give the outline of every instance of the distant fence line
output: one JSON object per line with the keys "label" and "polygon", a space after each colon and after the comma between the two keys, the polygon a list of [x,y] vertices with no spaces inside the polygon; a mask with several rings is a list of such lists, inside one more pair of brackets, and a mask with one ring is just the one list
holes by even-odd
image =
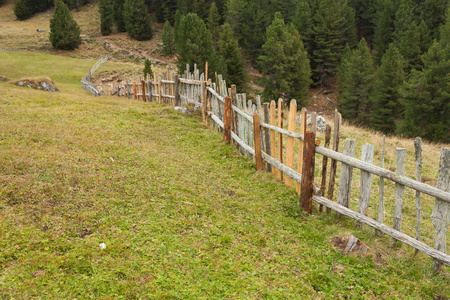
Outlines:
{"label": "distant fence line", "polygon": [[82,88],[90,93],[95,96],[100,96],[101,94],[100,92],[95,85],[91,83],[92,75],[102,64],[108,60],[108,56],[104,56],[96,62],[92,68],[89,71],[81,80],[81,86]]}
{"label": "distant fence line", "polygon": [[[443,148],[440,157],[440,167],[437,188],[420,182],[421,172],[421,138],[416,139],[416,177],[419,181],[404,176],[404,158],[406,150],[402,148],[397,148],[397,168],[395,173],[383,168],[384,160],[384,136],[382,153],[381,168],[373,165],[374,146],[369,144],[363,145],[361,160],[354,158],[355,150],[355,140],[346,139],[343,153],[338,152],[340,139],[341,115],[335,110],[333,141],[330,149],[331,127],[327,125],[324,146],[320,146],[320,141],[316,139],[316,113],[311,114],[312,123],[309,131],[306,122],[307,111],[302,107],[301,114],[300,134],[296,132],[297,104],[295,100],[290,101],[287,122],[288,130],[284,129],[283,119],[284,109],[283,100],[274,101],[262,104],[258,96],[255,103],[247,99],[245,93],[237,93],[234,84],[229,89],[221,75],[216,75],[215,82],[206,78],[195,66],[192,74],[188,66],[184,74],[180,76],[168,70],[165,74],[156,74],[151,78],[131,80],[124,80],[111,90],[111,95],[146,101],[154,101],[174,106],[184,105],[191,103],[201,108],[203,123],[207,124],[211,119],[215,128],[223,133],[223,140],[229,142],[233,140],[241,153],[255,159],[257,171],[265,169],[287,185],[293,187],[295,182],[296,191],[300,196],[300,206],[310,214],[313,201],[320,203],[320,212],[324,206],[341,214],[357,220],[359,226],[366,224],[374,228],[378,236],[386,234],[393,238],[393,243],[401,241],[423,252],[433,258],[433,269],[438,271],[443,263],[450,265],[450,256],[446,254],[446,239],[450,215],[450,149]],[[420,192],[436,198],[431,217],[435,232],[435,248],[420,241],[421,235],[421,203]],[[415,238],[401,232],[402,212],[405,186],[416,190],[416,234]],[[392,228],[384,224],[384,180],[395,182],[395,204]],[[378,201],[378,215],[376,220],[368,216],[369,201],[372,184],[372,174],[380,177]],[[361,169],[361,185],[357,211],[350,209],[351,192],[353,168]],[[333,202],[338,161],[342,163],[337,198],[337,202]],[[314,175],[316,167],[322,171],[322,177],[319,185],[314,185]],[[323,155],[322,166],[315,166],[315,154]],[[328,185],[326,181],[328,171],[328,159],[331,159]],[[299,141],[297,154],[295,153],[295,140]],[[283,136],[286,142],[283,146]],[[297,164],[293,165],[296,157]]]}

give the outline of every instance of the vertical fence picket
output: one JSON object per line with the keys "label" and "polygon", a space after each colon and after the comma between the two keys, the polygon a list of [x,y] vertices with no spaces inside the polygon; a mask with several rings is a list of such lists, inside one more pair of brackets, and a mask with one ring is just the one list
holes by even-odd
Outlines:
{"label": "vertical fence picket", "polygon": [[[293,170],[294,166],[295,144],[295,139],[292,137],[287,137],[286,152],[286,165]],[[288,118],[288,130],[292,132],[295,132],[296,122],[297,102],[294,98],[290,103],[289,113]],[[289,176],[285,176],[285,184],[290,187],[294,186],[293,185],[293,179],[288,177]]]}
{"label": "vertical fence picket", "polygon": [[[342,163],[338,194],[337,203],[347,208],[350,206],[351,194],[352,174],[353,168],[345,163]],[[355,140],[346,138],[344,146],[344,155],[354,157],[355,155]]]}
{"label": "vertical fence picket", "polygon": [[[271,156],[276,159],[276,133],[274,130],[270,130],[270,136],[271,152],[272,150]],[[270,125],[275,126],[276,126],[276,103],[273,99],[270,104]],[[276,176],[277,172],[276,168],[272,166],[272,175]]]}
{"label": "vertical fence picket", "polygon": [[223,123],[224,121],[223,136],[223,141],[230,143],[231,141],[231,124],[232,120],[231,107],[232,103],[231,102],[231,97],[227,96],[225,99],[225,107],[224,118]]}
{"label": "vertical fence picket", "polygon": [[[422,172],[422,141],[420,137],[416,137],[414,141],[415,150],[416,168],[416,180],[420,182],[421,182]],[[416,239],[420,241],[421,231],[421,195],[419,191],[416,191],[416,196],[415,194],[416,200]],[[415,255],[419,254],[418,253],[418,250],[416,248]]]}
{"label": "vertical fence picket", "polygon": [[[435,249],[444,253],[446,252],[446,241],[447,233],[450,221],[450,202],[444,201],[440,199],[436,198],[435,204],[431,216],[432,222],[435,229]],[[438,177],[437,188],[441,189],[447,192],[450,192],[450,148],[443,148],[441,151],[439,163],[439,173]],[[433,270],[438,272],[441,268],[442,264],[443,263],[433,258]]]}
{"label": "vertical fence picket", "polygon": [[[341,114],[336,110],[335,109],[334,122],[333,148],[332,149],[337,152],[339,151],[340,134],[341,120]],[[333,200],[334,194],[335,181],[337,168],[337,161],[333,159],[331,160],[330,171],[330,180],[329,180],[327,196],[329,200]],[[328,208],[327,211],[331,211]]]}
{"label": "vertical fence picket", "polygon": [[[304,135],[306,134],[307,122],[307,112],[306,108],[303,107],[301,110],[301,114],[300,115],[301,119],[300,124],[300,134]],[[303,150],[304,146],[303,148],[304,141],[300,140],[299,141],[298,164],[298,165],[297,169],[300,174],[302,172],[303,164],[303,154],[304,156]],[[301,183],[297,181],[296,186],[296,190],[297,194],[300,194],[301,190]]]}
{"label": "vertical fence picket", "polygon": [[[271,155],[271,144],[269,131],[266,127],[264,130],[264,137],[265,149],[264,147],[265,152],[269,155]],[[268,103],[264,103],[263,106],[264,117],[264,121],[267,125],[268,124],[270,123],[269,110],[269,105]],[[267,165],[267,171],[270,172],[272,171],[272,167],[268,162]]]}
{"label": "vertical fence picket", "polygon": [[302,171],[302,176],[301,181],[302,181],[300,197],[301,202],[301,206],[308,214],[312,214],[312,201],[314,181],[315,157],[315,136],[314,132],[306,132],[304,142],[304,151]]}
{"label": "vertical fence picket", "polygon": [[[372,184],[372,174],[369,172],[361,171],[360,182],[361,182],[360,193],[360,197],[358,205],[358,212],[362,214],[367,216],[367,212],[369,205],[371,188]],[[361,160],[372,165],[373,163],[374,145],[370,144],[364,144],[362,147]],[[357,226],[362,228],[362,223],[358,222]]]}
{"label": "vertical fence picket", "polygon": [[[378,202],[378,206],[377,221],[381,224],[383,224],[384,220],[384,178],[380,177],[379,193]],[[382,149],[380,167],[383,168],[384,166],[385,144],[385,135],[383,135],[382,145]],[[375,232],[378,237],[382,237],[383,233],[379,230],[376,229]]]}
{"label": "vertical fence picket", "polygon": [[[393,228],[396,230],[401,231],[402,212],[404,196],[404,186],[400,184],[396,183],[395,186],[395,204],[393,222]],[[406,154],[406,148],[396,148],[397,154],[397,160],[396,173],[403,176],[405,173],[404,159]],[[397,241],[393,238],[393,244],[395,245]]]}
{"label": "vertical fence picket", "polygon": [[[279,128],[283,128],[283,100],[280,98],[278,101],[278,126]],[[278,158],[279,162],[283,163],[283,136],[280,132],[278,135]],[[283,182],[283,172],[280,170],[278,170],[278,179]]]}
{"label": "vertical fence picket", "polygon": [[263,170],[262,157],[261,143],[260,122],[260,117],[258,113],[254,113],[256,114],[253,114],[253,120],[254,140],[256,168],[257,171],[261,171]]}
{"label": "vertical fence picket", "polygon": [[[328,157],[323,155],[322,168],[321,186],[320,188],[323,194],[325,191],[326,183],[327,171],[327,167]],[[331,137],[331,126],[327,124],[325,134],[325,142],[324,146],[325,148],[329,148]],[[322,212],[323,210],[323,206],[321,203],[319,206],[319,211]]]}

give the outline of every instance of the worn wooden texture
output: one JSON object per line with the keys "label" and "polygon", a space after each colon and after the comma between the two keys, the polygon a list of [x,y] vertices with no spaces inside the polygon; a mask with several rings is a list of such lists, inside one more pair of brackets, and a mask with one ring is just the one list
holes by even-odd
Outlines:
{"label": "worn wooden texture", "polygon": [[[432,222],[435,229],[435,249],[444,253],[446,252],[446,238],[449,224],[450,220],[450,203],[441,200],[437,197],[435,203],[431,216]],[[441,151],[439,163],[439,173],[438,177],[437,188],[445,191],[450,192],[450,148],[443,148]],[[433,269],[438,272],[441,268],[442,262],[435,259],[433,262]]]}
{"label": "worn wooden texture", "polygon": [[[341,122],[341,114],[336,110],[335,109],[334,122],[334,126],[333,145],[332,150],[336,152],[340,151],[339,150],[340,134]],[[330,178],[328,186],[328,190],[327,195],[328,199],[333,200],[336,175],[337,167],[337,161],[334,159],[331,160],[330,170],[330,174],[329,178]]]}
{"label": "worn wooden texture", "polygon": [[[272,126],[276,126],[276,103],[273,99],[270,104],[270,123]],[[274,158],[276,158],[276,133],[273,129],[271,130],[270,131],[270,142],[272,151],[271,156]],[[277,172],[276,168],[272,168],[272,173],[275,177],[277,173]]]}
{"label": "worn wooden texture", "polygon": [[[393,228],[399,231],[401,231],[402,212],[404,196],[404,185],[396,183],[394,188],[395,198],[395,203],[393,221]],[[396,148],[397,154],[397,158],[396,173],[402,176],[405,174],[405,169],[404,160],[406,153],[406,148]],[[394,239],[392,244],[396,244],[396,240]]]}
{"label": "worn wooden texture", "polygon": [[[301,116],[300,130],[300,134],[304,136],[306,132],[307,124],[307,109],[303,107],[300,114]],[[297,168],[298,172],[302,172],[303,164],[303,155],[304,141],[300,139],[299,140],[298,163],[298,164]],[[297,182],[296,185],[296,190],[297,194],[300,194],[301,188],[301,182]]]}
{"label": "worn wooden texture", "polygon": [[[379,193],[378,200],[377,221],[382,224],[383,224],[384,220],[384,177],[380,177]],[[384,168],[385,145],[385,135],[383,135],[382,145],[382,149],[380,165],[381,168]],[[383,233],[380,231],[376,229],[375,233],[378,237],[382,237]]]}
{"label": "worn wooden texture", "polygon": [[254,143],[256,166],[256,170],[258,171],[262,171],[263,169],[262,154],[261,143],[260,124],[260,120],[259,113],[258,115],[257,113],[253,115],[253,123],[254,137],[255,145]]}
{"label": "worn wooden texture", "polygon": [[334,210],[340,214],[351,218],[357,220],[357,221],[370,226],[388,235],[421,251],[429,256],[437,259],[445,264],[450,265],[450,256],[427,245],[403,233],[389,227],[389,226],[379,223],[371,218],[366,216],[347,208],[340,205],[324,197],[320,196],[313,196],[313,200],[318,203],[323,205],[332,210]]}
{"label": "worn wooden texture", "polygon": [[175,75],[174,80],[174,88],[175,104],[176,106],[180,106],[181,105],[180,92],[180,86],[179,75]]}
{"label": "worn wooden texture", "polygon": [[206,84],[204,81],[201,86],[201,98],[202,112],[203,124],[206,125],[207,125],[207,109],[206,92]]}
{"label": "worn wooden texture", "polygon": [[[322,171],[321,176],[322,174],[321,181],[321,185],[320,187],[321,191],[325,191],[326,184],[327,170],[327,166],[328,158],[327,156],[323,156],[322,165]],[[327,148],[329,147],[331,138],[331,126],[327,124],[326,126],[325,137],[325,142],[324,147]],[[323,210],[323,205],[319,205],[319,211],[322,212]]]}
{"label": "worn wooden texture", "polygon": [[146,91],[146,84],[144,80],[142,80],[141,83],[142,96],[142,100],[145,102],[147,102]]}
{"label": "worn wooden texture", "polygon": [[231,124],[232,120],[231,109],[231,97],[227,96],[225,99],[225,108],[224,117],[223,136],[223,141],[230,143],[231,141]]}
{"label": "worn wooden texture", "polygon": [[317,146],[316,149],[316,153],[328,156],[328,157],[342,162],[358,169],[370,172],[374,175],[380,176],[410,188],[414,189],[431,196],[436,197],[446,202],[450,202],[450,193],[423,183],[417,181],[404,176],[399,175],[394,172],[369,164],[365,163],[358,159],[351,157],[346,156],[342,154],[326,148],[325,147]]}
{"label": "worn wooden texture", "polygon": [[134,80],[132,83],[133,89],[133,91],[134,99],[137,100],[137,88],[136,83]]}
{"label": "worn wooden texture", "polygon": [[317,127],[317,114],[316,112],[312,112],[311,115],[311,131],[315,133],[316,135]]}
{"label": "worn wooden texture", "polygon": [[[264,151],[269,155],[271,155],[271,145],[270,134],[268,129],[265,129],[264,132],[264,146],[265,144]],[[264,122],[266,123],[270,123],[269,109],[269,105],[268,103],[264,103],[263,106],[264,118]],[[272,171],[272,167],[268,162],[267,164],[267,171],[270,172]]]}
{"label": "worn wooden texture", "polygon": [[158,79],[158,89],[159,99],[159,103],[161,104],[163,103],[162,94],[162,89],[161,76],[159,76]]}
{"label": "worn wooden texture", "polygon": [[312,201],[314,181],[315,155],[315,136],[314,132],[307,132],[305,133],[303,163],[302,174],[300,199],[301,201],[301,206],[307,213],[312,214]]}
{"label": "worn wooden texture", "polygon": [[[295,145],[295,139],[291,137],[287,137],[286,150],[286,164],[288,167],[293,169],[294,165]],[[288,122],[288,130],[295,133],[296,121],[297,105],[297,101],[293,99],[290,103],[289,109]],[[290,187],[293,186],[293,181],[290,177],[285,177],[285,184]]]}
{"label": "worn wooden texture", "polygon": [[[247,131],[248,141],[248,145],[253,145],[254,143],[254,137],[253,126],[252,122],[248,122]],[[248,100],[247,103],[247,115],[252,116],[254,112],[253,111],[253,105],[251,100]]]}
{"label": "worn wooden texture", "polygon": [[[283,100],[280,98],[278,101],[278,126],[279,128],[283,128]],[[282,164],[283,162],[283,136],[280,132],[278,135],[278,159]],[[278,170],[278,179],[283,182],[283,172],[280,170]]]}
{"label": "worn wooden texture", "polygon": [[[231,96],[232,104],[233,106],[237,106],[237,98],[236,91],[236,87],[233,83],[231,86],[229,95]],[[237,127],[238,129],[238,115],[234,113],[232,116],[232,131],[236,133],[238,132]]]}
{"label": "worn wooden texture", "polygon": [[[349,164],[342,163],[338,194],[337,200],[338,204],[343,206],[349,208],[351,197],[352,173],[353,169]],[[355,140],[347,138],[345,141],[343,154],[346,156],[354,157],[355,153]]]}
{"label": "worn wooden texture", "polygon": [[[358,212],[367,216],[368,215],[368,211],[370,199],[370,195],[372,183],[372,174],[369,172],[361,171],[360,182],[360,197],[358,205]],[[362,147],[361,160],[369,164],[373,164],[374,146],[371,144],[364,144]],[[357,227],[361,227],[363,225],[360,223],[358,223]]]}
{"label": "worn wooden texture", "polygon": [[[422,172],[422,141],[420,137],[416,137],[414,141],[415,150],[416,172],[416,180],[420,182],[421,182]],[[421,195],[419,191],[416,191],[416,239],[420,241],[421,231]],[[416,256],[418,252],[416,249]]]}
{"label": "worn wooden texture", "polygon": [[[244,140],[245,124],[243,114],[238,113],[238,129],[236,133],[242,140]],[[237,106],[242,112],[243,104],[243,98],[241,94],[238,94],[237,97]],[[240,146],[239,149],[242,155],[246,154],[245,153],[244,147]]]}

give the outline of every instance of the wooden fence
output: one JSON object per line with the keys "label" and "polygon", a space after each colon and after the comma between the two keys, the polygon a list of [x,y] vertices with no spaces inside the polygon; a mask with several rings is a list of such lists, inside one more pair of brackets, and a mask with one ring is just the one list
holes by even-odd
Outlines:
{"label": "wooden fence", "polygon": [[100,96],[101,94],[100,92],[95,85],[91,83],[92,75],[102,64],[108,60],[108,56],[105,56],[98,60],[85,76],[81,79],[81,86],[82,88],[90,93],[95,96]]}
{"label": "wooden fence", "polygon": [[[255,159],[257,171],[265,169],[287,185],[295,188],[300,197],[300,206],[310,214],[313,200],[319,204],[319,210],[323,211],[323,206],[356,220],[359,227],[365,224],[374,228],[377,235],[387,234],[393,238],[393,243],[401,241],[428,255],[433,258],[433,268],[438,271],[443,263],[450,265],[450,256],[446,254],[446,240],[450,214],[450,149],[443,148],[440,157],[440,168],[437,187],[433,187],[420,181],[421,171],[421,140],[416,138],[416,162],[417,168],[416,181],[404,176],[404,163],[405,149],[397,147],[397,168],[395,172],[383,168],[384,160],[384,136],[383,143],[381,166],[377,167],[373,163],[374,146],[369,144],[363,145],[361,159],[354,158],[355,152],[355,140],[346,139],[343,153],[338,152],[340,140],[341,115],[335,111],[333,141],[330,149],[331,127],[327,125],[324,145],[320,146],[320,141],[316,139],[316,113],[311,113],[311,125],[307,127],[307,112],[305,108],[301,109],[300,133],[296,132],[297,104],[295,100],[290,101],[287,113],[287,130],[284,123],[284,104],[282,99],[262,104],[258,96],[255,102],[246,98],[246,94],[237,93],[234,84],[229,89],[221,75],[215,75],[215,83],[201,75],[195,66],[192,74],[188,66],[182,77],[168,71],[164,74],[156,74],[153,78],[129,80],[122,81],[110,94],[145,101],[155,101],[175,106],[192,103],[201,110],[203,121],[205,125],[212,120],[212,124],[223,134],[223,141],[235,143],[241,153]],[[420,241],[421,235],[421,193],[437,198],[430,218],[435,230],[435,243],[434,248]],[[405,186],[416,191],[416,237],[411,237],[401,231],[404,192]],[[384,200],[385,180],[395,182],[395,204],[392,228],[384,224]],[[380,177],[378,201],[378,215],[376,220],[368,216],[369,200],[372,187],[373,175]],[[351,210],[350,205],[352,179],[355,167],[361,171],[361,185],[357,210]],[[334,196],[337,162],[341,162],[339,185],[335,203]],[[321,180],[316,185],[314,175],[317,168],[321,170]],[[322,156],[321,166],[315,164],[316,155]]]}

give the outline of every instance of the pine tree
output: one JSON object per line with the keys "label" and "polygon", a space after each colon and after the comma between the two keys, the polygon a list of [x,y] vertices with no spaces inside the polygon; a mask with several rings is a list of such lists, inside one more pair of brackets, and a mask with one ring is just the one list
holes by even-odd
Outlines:
{"label": "pine tree", "polygon": [[373,62],[368,45],[363,37],[358,45],[357,49],[350,52],[349,48],[346,49],[346,52],[341,61],[340,69],[339,92],[339,108],[343,117],[349,121],[361,124],[366,124],[370,117],[372,110],[369,99],[373,87],[374,67]]}
{"label": "pine tree", "polygon": [[143,0],[125,0],[124,7],[123,15],[127,32],[129,35],[137,40],[148,40],[152,38],[152,28],[150,16],[148,12],[147,7]]}
{"label": "pine tree", "polygon": [[174,33],[169,21],[166,21],[163,30],[162,34],[163,48],[163,53],[167,55],[172,55],[175,49],[175,44]]}
{"label": "pine tree", "polygon": [[100,26],[101,30],[101,34],[105,36],[110,34],[112,32],[112,28],[114,20],[113,13],[113,0],[100,0],[99,9],[99,10],[101,17],[101,21]]}
{"label": "pine tree", "polygon": [[399,128],[398,132],[411,137],[416,136],[420,136],[432,141],[439,142],[450,143],[450,100],[450,86],[449,82],[450,66],[450,46],[443,47],[439,42],[435,41],[430,47],[427,53],[422,58],[424,65],[422,70],[413,70],[410,78],[401,91],[401,93],[405,107],[405,119]]}
{"label": "pine tree", "polygon": [[126,32],[126,27],[124,18],[123,14],[124,8],[124,4],[125,0],[114,0],[114,7],[113,11],[114,21],[117,27],[117,30],[120,32]]}
{"label": "pine tree", "polygon": [[213,43],[216,45],[219,39],[220,25],[221,17],[219,13],[219,11],[215,3],[216,2],[213,2],[210,8],[207,20],[208,29],[210,30],[212,37]]}
{"label": "pine tree", "polygon": [[400,96],[399,91],[405,79],[404,65],[403,58],[395,47],[392,44],[391,46],[382,57],[381,64],[376,73],[376,81],[374,85],[373,95],[371,96],[371,100],[374,111],[371,119],[371,123],[374,129],[381,131],[384,133],[394,133],[397,125],[396,121],[402,117],[404,109],[400,101]]}
{"label": "pine tree", "polygon": [[296,8],[292,23],[298,31],[302,39],[304,46],[310,56],[312,52],[313,24],[312,13],[311,8],[307,0],[300,0]]}
{"label": "pine tree", "polygon": [[67,6],[62,0],[55,0],[55,7],[54,14],[50,21],[50,41],[53,47],[57,49],[68,50],[72,50],[78,47],[81,43],[81,39],[80,35],[81,31],[76,21],[73,19]]}
{"label": "pine tree", "polygon": [[226,76],[225,78],[226,82],[236,85],[238,91],[243,91],[246,89],[247,77],[245,71],[245,65],[244,61],[241,56],[237,41],[234,39],[234,35],[230,25],[231,24],[225,23],[222,30],[218,44],[218,49],[219,53],[224,60],[224,64],[226,65]]}
{"label": "pine tree", "polygon": [[354,14],[347,4],[347,0],[321,0],[318,4],[313,16],[314,24],[313,30],[314,34],[314,46],[312,54],[313,80],[320,85],[329,86],[329,79],[336,74],[337,69],[345,44],[350,43],[355,43],[356,37],[356,32],[352,19],[352,15],[354,20]]}
{"label": "pine tree", "polygon": [[182,74],[186,68],[186,64],[188,63],[192,65],[196,63],[200,71],[204,71],[205,62],[208,62],[210,67],[211,75],[214,70],[221,74],[221,70],[217,68],[218,62],[213,49],[211,35],[204,22],[200,17],[193,13],[189,13],[182,17],[176,28],[177,32],[176,37],[176,49],[178,54],[177,63],[180,74]]}
{"label": "pine tree", "polygon": [[353,8],[355,12],[356,27],[357,27],[358,37],[360,40],[363,36],[369,44],[372,42],[374,33],[374,25],[376,6],[376,0],[349,0],[349,6]]}
{"label": "pine tree", "polygon": [[450,44],[450,7],[449,7],[446,12],[446,19],[445,24],[443,24],[440,28],[439,32],[440,38],[440,42],[443,48],[445,48],[449,46]]}
{"label": "pine tree", "polygon": [[150,79],[153,75],[152,69],[151,66],[151,61],[147,59],[145,59],[144,66],[143,75],[145,80],[147,77],[148,74],[150,77]]}
{"label": "pine tree", "polygon": [[380,0],[380,7],[377,13],[375,24],[374,35],[374,43],[373,47],[377,54],[378,61],[380,61],[382,57],[388,48],[393,39],[394,24],[395,10],[395,3],[389,0]]}
{"label": "pine tree", "polygon": [[14,10],[14,13],[19,20],[24,20],[28,19],[34,15],[33,7],[30,5],[30,1],[28,0],[17,0],[15,3],[13,10]]}
{"label": "pine tree", "polygon": [[308,96],[308,89],[311,83],[311,72],[308,58],[299,34],[293,25],[285,25],[282,15],[276,12],[273,22],[267,29],[267,39],[263,47],[263,53],[259,58],[262,72],[265,77],[265,87],[263,95],[266,101],[280,97],[286,100],[295,99],[302,105],[302,101]]}

